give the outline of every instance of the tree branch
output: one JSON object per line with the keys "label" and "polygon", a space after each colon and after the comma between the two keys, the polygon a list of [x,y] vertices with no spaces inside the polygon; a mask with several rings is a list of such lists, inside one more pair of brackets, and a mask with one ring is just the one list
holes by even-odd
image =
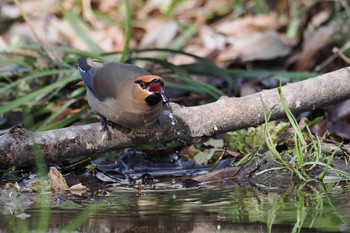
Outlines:
{"label": "tree branch", "polygon": [[[62,159],[78,155],[89,154],[111,150],[119,148],[131,147],[148,143],[156,143],[174,140],[181,140],[191,144],[221,133],[258,125],[264,123],[264,110],[262,100],[268,110],[276,105],[271,120],[285,116],[277,89],[272,89],[239,98],[222,97],[216,102],[194,107],[183,107],[171,102],[170,108],[165,110],[159,125],[146,130],[131,130],[120,128],[111,128],[112,140],[108,140],[106,133],[100,132],[101,126],[97,123],[79,126],[75,126],[42,132],[31,133],[18,126],[11,129],[9,133],[0,136],[0,167],[34,165],[34,153],[42,154],[48,160]],[[318,77],[287,85],[282,88],[283,95],[289,108],[294,113],[298,113],[324,107],[350,98],[350,66]],[[172,109],[176,122],[174,126],[172,120],[169,116],[169,109]]]}

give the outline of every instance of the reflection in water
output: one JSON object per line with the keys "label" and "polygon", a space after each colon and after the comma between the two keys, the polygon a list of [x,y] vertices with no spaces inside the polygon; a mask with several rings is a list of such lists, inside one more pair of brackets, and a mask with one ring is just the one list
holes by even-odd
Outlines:
{"label": "reflection in water", "polygon": [[[152,190],[146,191],[141,195],[132,190],[116,190],[105,197],[100,197],[93,202],[98,203],[98,208],[92,214],[86,211],[91,205],[92,200],[67,201],[58,207],[51,210],[50,227],[50,232],[56,232],[63,229],[80,217],[84,223],[77,228],[70,228],[83,232],[229,232],[304,232],[349,231],[347,224],[350,220],[349,202],[350,194],[345,191],[330,194],[329,190],[334,190],[332,186],[325,187],[318,184],[318,186],[307,185],[290,188],[286,190],[277,190],[248,187],[235,187],[227,189],[194,189],[166,191]],[[17,228],[24,222],[28,225],[30,230],[34,230],[38,220],[39,211],[33,207],[21,211],[31,216],[24,220],[14,215],[5,214],[1,216],[0,221],[3,232],[9,229],[18,233]],[[0,206],[6,205],[0,202]]]}

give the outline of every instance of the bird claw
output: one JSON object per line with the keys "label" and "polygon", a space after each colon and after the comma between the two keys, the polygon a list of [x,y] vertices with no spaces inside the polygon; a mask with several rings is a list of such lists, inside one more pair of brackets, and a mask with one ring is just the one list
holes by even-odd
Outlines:
{"label": "bird claw", "polygon": [[107,139],[110,140],[112,139],[111,132],[108,128],[107,126],[106,128],[102,128],[101,131],[102,132],[106,131],[107,135]]}
{"label": "bird claw", "polygon": [[111,140],[111,131],[109,130],[106,118],[100,115],[100,122],[102,129],[99,131],[104,132],[106,131],[108,140]]}

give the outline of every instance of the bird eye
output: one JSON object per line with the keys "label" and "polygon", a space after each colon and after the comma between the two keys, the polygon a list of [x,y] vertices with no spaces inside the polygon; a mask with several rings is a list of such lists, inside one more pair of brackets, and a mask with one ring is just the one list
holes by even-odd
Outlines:
{"label": "bird eye", "polygon": [[145,82],[140,82],[139,84],[142,89],[146,89],[147,85]]}

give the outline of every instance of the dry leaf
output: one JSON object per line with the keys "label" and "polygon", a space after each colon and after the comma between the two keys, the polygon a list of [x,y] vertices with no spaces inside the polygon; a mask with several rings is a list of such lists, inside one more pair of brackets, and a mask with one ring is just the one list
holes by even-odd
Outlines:
{"label": "dry leaf", "polygon": [[103,23],[96,18],[91,5],[91,0],[82,0],[82,9],[83,17],[92,25],[96,28],[100,29],[104,27],[104,23]]}
{"label": "dry leaf", "polygon": [[150,20],[145,27],[146,33],[143,38],[139,46],[142,48],[149,47],[166,48],[175,37],[179,29],[177,24],[173,21],[168,21],[160,19],[153,19],[155,20]]}
{"label": "dry leaf", "polygon": [[329,24],[329,25],[321,27],[314,33],[311,36],[310,33],[305,33],[305,43],[304,43],[302,52],[297,56],[295,65],[293,66],[295,70],[308,70],[312,69],[315,65],[316,64],[317,54],[325,47],[329,44],[331,43],[333,35],[335,34],[337,30],[337,26],[334,24]]}
{"label": "dry leaf", "polygon": [[122,50],[124,46],[124,42],[125,38],[124,31],[114,24],[113,26],[109,26],[98,30],[94,30],[89,33],[92,39],[105,51],[111,52],[116,51],[120,51]]}
{"label": "dry leaf", "polygon": [[228,35],[235,35],[237,36],[249,34],[253,32],[261,32],[271,30],[276,30],[279,26],[278,24],[277,15],[274,13],[267,15],[260,15],[248,16],[239,19],[226,17],[218,23],[214,25],[215,30],[221,33]]}
{"label": "dry leaf", "polygon": [[221,50],[225,49],[226,37],[223,35],[218,33],[212,28],[208,26],[204,25],[200,28],[200,35],[205,47],[209,48],[210,49],[217,49]]}
{"label": "dry leaf", "polygon": [[52,192],[63,192],[67,190],[69,188],[64,177],[62,175],[55,167],[50,167],[50,169],[48,175],[48,180],[51,187]]}
{"label": "dry leaf", "polygon": [[69,191],[73,194],[80,195],[80,196],[86,192],[87,190],[86,186],[85,186],[80,183],[75,185],[74,185],[69,188]]}
{"label": "dry leaf", "polygon": [[326,109],[326,118],[319,124],[315,127],[314,131],[320,135],[322,135],[327,131],[343,139],[345,139],[349,140],[350,138],[350,100],[347,100],[340,103],[331,106]]}
{"label": "dry leaf", "polygon": [[[184,51],[188,52],[186,53],[194,54],[200,57],[206,57],[216,50],[206,48],[201,45],[194,44],[190,44],[187,46],[185,46]],[[189,64],[196,62],[196,61],[193,57],[187,56],[180,54],[176,54],[169,57],[168,58],[169,62],[170,62],[176,65]]]}
{"label": "dry leaf", "polygon": [[29,181],[25,187],[24,190],[27,191],[33,192],[33,191],[35,192],[40,190],[41,184],[42,182],[38,179],[33,179]]}
{"label": "dry leaf", "polygon": [[218,23],[214,24],[213,28],[206,26],[201,27],[200,35],[203,43],[206,48],[219,51],[216,62],[220,64],[224,64],[233,60],[238,60],[243,62],[257,60],[269,60],[288,55],[292,49],[283,42],[280,36],[276,31],[278,27],[277,18],[276,14],[271,14],[269,15],[263,15],[247,16],[241,19],[237,19],[226,17]]}
{"label": "dry leaf", "polygon": [[117,8],[116,6],[118,6],[122,4],[123,4],[124,1],[122,0],[109,0],[107,1],[99,1],[99,10],[103,12],[104,13],[108,13],[112,11],[114,14],[114,10],[118,9]]}
{"label": "dry leaf", "polygon": [[16,182],[14,183],[6,183],[3,188],[6,189],[11,189],[12,188],[17,190],[18,192],[20,189],[20,187],[18,183]]}
{"label": "dry leaf", "polygon": [[234,60],[239,60],[243,62],[257,60],[270,60],[279,57],[289,55],[291,48],[283,42],[277,32],[272,30],[267,30],[269,31],[251,33],[248,35],[236,37],[227,38],[231,45],[229,48],[221,52],[218,57],[219,62],[222,62]]}
{"label": "dry leaf", "polygon": [[201,152],[199,149],[198,149],[193,145],[186,147],[180,150],[179,155],[182,157],[187,158],[191,158],[195,156],[197,154]]}

